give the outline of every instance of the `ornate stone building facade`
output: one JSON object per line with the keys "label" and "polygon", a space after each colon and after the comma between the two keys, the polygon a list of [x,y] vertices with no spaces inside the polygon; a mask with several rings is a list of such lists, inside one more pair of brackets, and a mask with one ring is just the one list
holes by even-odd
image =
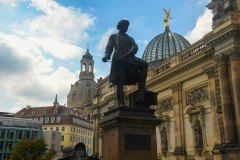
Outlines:
{"label": "ornate stone building facade", "polygon": [[96,94],[96,83],[94,80],[94,62],[93,57],[89,51],[89,49],[87,49],[87,52],[82,56],[81,63],[81,67],[79,76],[79,80],[74,83],[76,84],[71,85],[71,88],[69,93],[67,97],[67,103],[68,107],[79,108],[79,109],[84,108],[88,106],[92,103],[92,100]]}
{"label": "ornate stone building facade", "polygon": [[[198,41],[179,52],[166,57],[158,62],[150,62],[147,81],[147,89],[158,93],[158,105],[153,107],[156,111],[156,116],[162,119],[163,123],[157,127],[156,131],[157,135],[157,143],[159,159],[177,160],[187,159],[185,160],[235,160],[239,159],[240,153],[240,71],[239,73],[240,62],[240,0],[213,0],[207,7],[213,11],[213,30]],[[94,152],[98,152],[101,157],[102,139],[104,135],[99,126],[103,113],[117,106],[116,93],[115,87],[111,87],[108,81],[108,76],[104,79],[99,80],[97,88],[97,96],[94,101],[93,110],[95,144],[94,145]],[[125,89],[127,102],[127,95],[136,90],[136,86],[127,86]],[[157,52],[155,54],[163,54]]]}

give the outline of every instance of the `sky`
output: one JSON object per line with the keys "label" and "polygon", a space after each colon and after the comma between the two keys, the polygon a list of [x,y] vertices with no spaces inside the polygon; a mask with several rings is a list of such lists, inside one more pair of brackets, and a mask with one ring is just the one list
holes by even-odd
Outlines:
{"label": "sky", "polygon": [[101,61],[107,41],[110,35],[117,32],[116,27],[117,22],[122,19],[126,19],[130,21],[128,34],[134,38],[139,48],[137,57],[141,58],[145,48],[152,39],[159,34],[164,32],[164,26],[163,22],[164,16],[163,8],[171,11],[170,30],[185,37],[191,44],[199,40],[212,29],[212,12],[205,7],[211,0],[0,0],[0,112],[16,112],[28,105],[35,107],[52,105],[56,94],[58,95],[58,100],[61,105],[67,104],[67,95],[70,90],[70,86],[77,81],[80,70],[80,61],[82,56],[86,51],[89,45],[89,51],[93,56],[95,63],[94,68],[95,80],[101,77],[106,77],[109,73],[110,67],[110,63],[104,63]]}

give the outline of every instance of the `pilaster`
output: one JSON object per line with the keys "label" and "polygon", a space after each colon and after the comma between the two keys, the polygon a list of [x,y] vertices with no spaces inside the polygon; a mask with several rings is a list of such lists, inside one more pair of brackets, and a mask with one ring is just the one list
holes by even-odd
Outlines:
{"label": "pilaster", "polygon": [[176,82],[176,83],[171,86],[171,87],[173,94],[173,100],[174,102],[173,107],[174,115],[175,123],[174,121],[175,131],[175,146],[174,155],[178,157],[175,157],[178,159],[182,159],[185,153],[184,135],[183,116],[182,118],[183,113],[182,106],[182,87],[181,82]]}
{"label": "pilaster", "polygon": [[99,153],[99,127],[100,115],[98,114],[93,115],[92,117],[94,120],[94,142],[93,149],[93,153]]}
{"label": "pilaster", "polygon": [[235,115],[236,119],[235,122],[237,129],[237,136],[238,144],[240,144],[240,73],[239,69],[240,65],[240,52],[234,49],[232,50],[231,51],[229,57],[231,69],[231,75],[233,96],[234,107]]}
{"label": "pilaster", "polygon": [[208,78],[208,87],[210,99],[211,105],[212,106],[213,118],[214,122],[213,120],[214,137],[214,140],[215,144],[221,144],[221,139],[219,123],[219,114],[218,114],[220,111],[221,110],[217,104],[216,88],[215,79],[214,80],[215,74],[216,66],[212,66],[210,67],[205,69],[205,73],[207,74]]}
{"label": "pilaster", "polygon": [[219,81],[221,96],[221,101],[223,114],[224,132],[224,138],[225,142],[222,142],[228,144],[233,144],[236,142],[235,139],[234,125],[231,100],[231,94],[230,90],[229,77],[227,64],[228,56],[225,54],[218,54],[217,56],[216,54],[215,60],[217,61],[217,65],[219,77]]}

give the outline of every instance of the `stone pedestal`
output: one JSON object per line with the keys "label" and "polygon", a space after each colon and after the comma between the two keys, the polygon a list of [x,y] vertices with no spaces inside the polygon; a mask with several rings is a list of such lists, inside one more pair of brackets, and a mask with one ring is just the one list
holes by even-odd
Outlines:
{"label": "stone pedestal", "polygon": [[156,126],[160,124],[160,120],[156,119],[154,115],[154,110],[142,108],[118,107],[105,113],[103,120],[100,124],[100,126],[103,130],[104,134],[103,141],[103,159],[106,160],[157,160],[157,156],[156,133]]}

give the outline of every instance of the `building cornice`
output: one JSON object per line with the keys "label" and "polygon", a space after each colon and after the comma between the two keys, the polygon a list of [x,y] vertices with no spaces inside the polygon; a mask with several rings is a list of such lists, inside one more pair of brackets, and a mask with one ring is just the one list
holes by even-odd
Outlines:
{"label": "building cornice", "polygon": [[169,69],[159,73],[155,75],[154,76],[154,77],[147,81],[147,85],[150,85],[156,81],[162,81],[167,79],[173,77],[181,72],[183,72],[188,69],[191,69],[191,67],[195,66],[200,63],[207,59],[212,58],[213,56],[213,51],[207,51],[209,52],[204,52],[197,54],[193,56],[187,60],[184,61],[184,63],[181,63],[176,66],[173,67]]}
{"label": "building cornice", "polygon": [[239,60],[240,58],[240,46],[236,47],[232,47],[234,48],[230,49],[229,57],[230,61],[237,60]]}
{"label": "building cornice", "polygon": [[232,25],[234,24],[230,25],[216,32],[213,32],[212,37],[209,42],[209,44],[215,45],[220,43],[231,37],[233,37],[239,34],[237,34],[237,33],[239,29],[239,25]]}

